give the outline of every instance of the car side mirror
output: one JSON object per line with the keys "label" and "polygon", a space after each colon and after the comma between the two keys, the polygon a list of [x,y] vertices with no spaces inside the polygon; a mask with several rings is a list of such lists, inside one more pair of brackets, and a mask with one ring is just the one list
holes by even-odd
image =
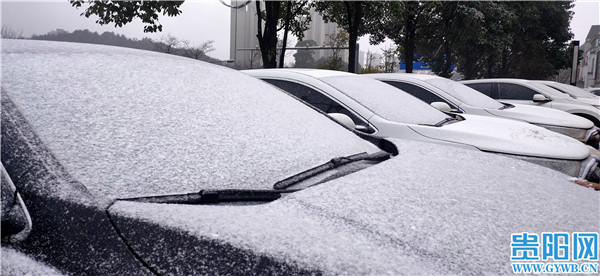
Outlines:
{"label": "car side mirror", "polygon": [[356,125],[352,119],[347,115],[340,113],[328,113],[329,116],[339,123],[352,130],[356,129]]}
{"label": "car side mirror", "polygon": [[1,165],[1,236],[2,242],[17,243],[25,240],[31,231],[32,227],[32,222],[28,211],[21,197],[5,169],[3,165]]}
{"label": "car side mirror", "polygon": [[447,103],[443,102],[432,102],[431,105],[432,106],[439,110],[443,112],[450,112],[452,111],[450,106]]}
{"label": "car side mirror", "polygon": [[548,102],[551,100],[549,99],[545,96],[541,94],[534,94],[533,98],[533,102]]}

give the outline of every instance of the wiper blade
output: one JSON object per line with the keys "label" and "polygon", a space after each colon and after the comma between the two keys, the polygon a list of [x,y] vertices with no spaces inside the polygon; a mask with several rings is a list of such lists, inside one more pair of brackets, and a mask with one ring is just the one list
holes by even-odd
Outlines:
{"label": "wiper blade", "polygon": [[275,190],[255,190],[233,189],[224,189],[222,190],[202,190],[196,193],[177,194],[130,198],[119,199],[117,200],[122,200],[147,203],[160,203],[183,204],[201,205],[234,202],[270,202],[279,199],[282,193],[291,193],[299,190],[273,191]]}
{"label": "wiper blade", "polygon": [[326,163],[275,183],[273,187],[277,190],[260,190],[238,189],[202,190],[196,193],[175,194],[129,198],[121,198],[117,200],[151,203],[186,204],[195,205],[217,204],[220,203],[243,202],[270,202],[281,198],[282,194],[297,192],[302,189],[290,189],[282,190],[302,181],[332,169],[358,161],[383,161],[390,158],[390,154],[384,151],[371,154],[365,152],[345,157],[334,158]]}
{"label": "wiper blade", "polygon": [[313,168],[307,170],[277,182],[274,184],[273,188],[277,190],[282,190],[315,176],[335,168],[355,162],[360,161],[382,161],[386,160],[390,158],[390,154],[384,151],[380,151],[375,153],[370,154],[365,152],[352,155],[344,157],[340,157],[334,158],[327,162],[323,164]]}

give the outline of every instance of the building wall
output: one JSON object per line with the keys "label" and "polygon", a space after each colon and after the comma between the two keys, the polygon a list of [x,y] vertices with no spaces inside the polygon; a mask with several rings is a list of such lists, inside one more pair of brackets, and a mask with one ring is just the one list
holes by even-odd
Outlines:
{"label": "building wall", "polygon": [[[336,25],[338,24],[332,22],[326,23],[321,15],[313,9],[310,11],[311,21],[309,29],[304,33],[305,35],[304,40],[312,40],[316,42],[318,46],[324,46],[328,39],[329,34],[339,33],[342,30]],[[333,50],[315,50],[313,56],[315,60],[317,60],[331,56]],[[348,62],[348,50],[342,50],[341,53],[342,59],[344,62]]]}
{"label": "building wall", "polygon": [[[262,67],[262,61],[260,57],[260,53],[258,40],[256,36],[258,29],[257,24],[256,7],[254,2],[239,9],[231,9],[230,46],[230,59],[234,61],[235,68],[244,69],[258,68]],[[339,33],[341,29],[334,23],[325,23],[322,17],[318,12],[311,10],[310,14],[312,18],[310,28],[305,33],[304,40],[314,40],[318,46],[323,46],[328,40],[327,34]],[[333,50],[314,50],[314,59],[317,60],[331,56]],[[341,50],[341,55],[344,62],[348,62],[348,50]],[[256,49],[254,50],[246,50],[248,49]]]}
{"label": "building wall", "polygon": [[[231,9],[230,47],[230,59],[234,61],[235,68],[242,69],[258,68],[262,67],[262,61],[260,57],[260,53],[258,40],[256,36],[258,29],[255,3],[251,2],[250,4],[238,9]],[[242,50],[245,49],[249,49],[251,48],[256,50]]]}
{"label": "building wall", "polygon": [[583,88],[592,87],[600,87],[600,62],[598,62],[600,55],[600,25],[592,26],[584,44],[583,44],[581,48],[583,51],[583,59],[581,62],[579,73],[580,73],[578,80],[583,82]]}

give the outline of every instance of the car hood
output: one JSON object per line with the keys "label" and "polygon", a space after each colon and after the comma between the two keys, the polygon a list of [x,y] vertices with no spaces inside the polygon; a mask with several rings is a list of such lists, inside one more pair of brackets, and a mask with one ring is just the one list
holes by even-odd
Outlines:
{"label": "car hood", "polygon": [[592,122],[584,118],[562,111],[553,109],[534,106],[522,105],[514,104],[513,108],[497,110],[491,109],[484,109],[488,112],[496,116],[526,121],[530,123],[575,128],[584,129],[588,129],[594,126]]}
{"label": "car hood", "polygon": [[421,126],[410,126],[413,130],[425,136],[440,140],[472,145],[483,151],[538,157],[575,160],[580,160],[589,156],[589,149],[580,142],[574,139],[528,123],[507,119],[461,114],[466,120],[446,125],[440,128]]}
{"label": "car hood", "polygon": [[[512,233],[573,232],[597,231],[600,227],[600,195],[592,190],[568,182],[565,175],[549,169],[509,158],[452,147],[433,147],[426,143],[396,140],[399,155],[387,161],[344,177],[294,193],[270,203],[255,205],[185,205],[141,203],[118,201],[108,210],[120,232],[138,254],[160,273],[203,274],[219,263],[227,263],[234,272],[249,274],[261,269],[281,274],[281,270],[291,267],[294,272],[324,272],[328,274],[382,275],[415,274],[510,274],[510,245]],[[218,258],[202,257],[201,251],[223,252]],[[178,234],[177,239],[169,240],[161,231]]]}

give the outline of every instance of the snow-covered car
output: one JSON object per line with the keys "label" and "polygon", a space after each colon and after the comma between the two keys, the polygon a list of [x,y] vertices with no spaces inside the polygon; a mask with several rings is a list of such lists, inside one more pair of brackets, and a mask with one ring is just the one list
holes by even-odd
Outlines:
{"label": "snow-covered car", "polygon": [[33,221],[32,231],[16,249],[70,275],[173,275],[406,274],[510,274],[511,234],[551,232],[591,232],[599,230],[600,199],[595,191],[569,182],[565,174],[526,162],[470,150],[395,139],[385,140],[363,134],[371,143],[305,105],[265,83],[230,69],[174,55],[105,46],[40,41],[2,40],[1,152],[6,171],[23,197]]}
{"label": "snow-covered car", "polygon": [[543,81],[539,80],[538,82],[555,89],[560,92],[567,94],[573,98],[576,99],[582,98],[587,99],[593,99],[600,100],[599,96],[598,96],[591,92],[572,85],[569,85],[562,83],[551,81]]}
{"label": "snow-covered car", "polygon": [[398,88],[434,106],[441,106],[441,111],[470,114],[494,117],[507,118],[519,120],[534,124],[571,137],[598,148],[600,137],[598,130],[590,120],[558,110],[526,105],[501,103],[465,85],[455,81],[433,75],[419,74],[368,74],[364,76],[379,80]]}
{"label": "snow-covered car", "polygon": [[[389,137],[450,145],[510,156],[555,169],[572,176],[589,179],[594,181],[598,179],[600,155],[594,148],[585,145],[574,139],[528,123],[507,119],[464,114],[446,114],[413,96],[385,83],[366,77],[346,72],[312,69],[257,69],[242,71],[267,82],[279,88],[300,100],[327,114],[342,114],[346,116],[349,128],[385,138]],[[340,121],[339,115],[333,118]]]}
{"label": "snow-covered car", "polygon": [[594,123],[596,127],[600,127],[600,101],[597,99],[573,98],[568,95],[555,90],[535,81],[519,79],[480,79],[476,80],[469,80],[460,82],[488,96],[501,102],[508,102],[514,104],[522,104],[538,106],[557,109],[586,118]]}

